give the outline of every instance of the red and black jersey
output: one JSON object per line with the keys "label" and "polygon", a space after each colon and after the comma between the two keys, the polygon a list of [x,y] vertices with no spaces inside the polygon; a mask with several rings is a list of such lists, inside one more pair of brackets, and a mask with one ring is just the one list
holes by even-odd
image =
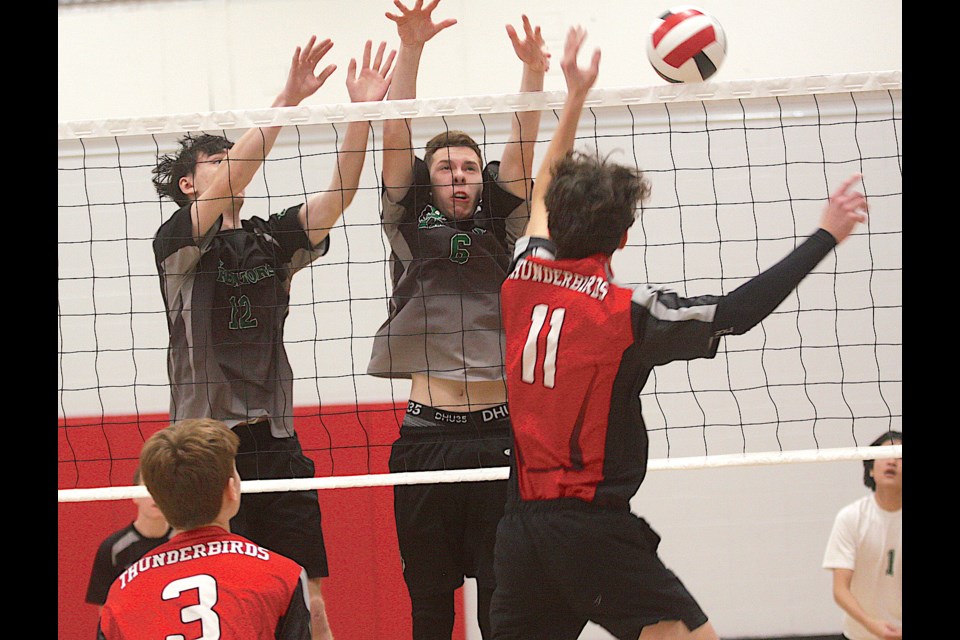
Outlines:
{"label": "red and black jersey", "polygon": [[151,638],[230,638],[234,640],[294,639],[309,640],[311,633],[306,574],[299,564],[219,527],[209,526],[182,533],[143,557],[124,571],[113,584],[101,613],[97,638],[104,640]]}
{"label": "red and black jersey", "polygon": [[642,483],[647,469],[648,439],[641,411],[640,393],[654,367],[674,361],[715,357],[720,336],[744,333],[772,312],[836,243],[827,231],[818,230],[783,260],[726,295],[685,298],[668,289],[645,285],[626,287],[613,282],[609,257],[600,254],[577,260],[555,260],[553,242],[542,238],[521,238],[517,244],[513,265],[502,287],[502,311],[507,343],[506,369],[509,407],[514,435],[510,496],[524,501],[575,498],[590,502],[626,505]]}

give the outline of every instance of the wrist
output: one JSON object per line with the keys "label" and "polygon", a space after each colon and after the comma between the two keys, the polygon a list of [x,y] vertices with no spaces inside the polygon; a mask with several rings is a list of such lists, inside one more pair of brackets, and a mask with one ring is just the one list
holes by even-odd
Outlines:
{"label": "wrist", "polygon": [[288,107],[297,106],[299,103],[299,101],[295,101],[289,98],[285,91],[284,93],[279,94],[273,103],[272,107]]}

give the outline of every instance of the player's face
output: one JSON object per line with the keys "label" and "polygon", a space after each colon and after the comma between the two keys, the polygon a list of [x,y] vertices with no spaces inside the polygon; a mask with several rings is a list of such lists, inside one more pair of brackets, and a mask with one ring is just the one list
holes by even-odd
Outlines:
{"label": "player's face", "polygon": [[[902,488],[902,458],[888,458],[875,460],[873,465],[872,476],[876,484],[878,489],[882,487],[895,488]],[[889,446],[895,444],[902,444],[899,442],[885,442],[882,446]]]}
{"label": "player's face", "polygon": [[[213,180],[221,164],[228,154],[225,150],[211,155],[199,154],[193,174],[185,179],[188,183],[185,188],[181,182],[181,190],[186,194],[202,199],[204,193]],[[233,210],[238,212],[243,203],[244,193],[242,190],[233,197]]]}
{"label": "player's face", "polygon": [[433,203],[447,218],[459,220],[471,217],[474,213],[479,202],[482,189],[482,169],[479,156],[469,147],[445,147],[437,150],[431,160],[430,173]]}
{"label": "player's face", "polygon": [[164,517],[159,508],[151,497],[147,496],[148,497],[134,498],[133,500],[137,507],[139,512],[145,516],[154,519],[161,519]]}

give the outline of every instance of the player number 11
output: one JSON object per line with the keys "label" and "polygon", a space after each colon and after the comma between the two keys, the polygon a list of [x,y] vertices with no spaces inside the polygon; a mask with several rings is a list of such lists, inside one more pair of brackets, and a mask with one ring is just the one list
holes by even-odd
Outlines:
{"label": "player number 11", "polygon": [[[522,353],[522,370],[521,381],[533,385],[535,381],[535,370],[538,359],[538,338],[546,320],[549,310],[548,304],[538,304],[532,309],[531,323]],[[543,385],[551,389],[555,387],[557,351],[560,334],[565,315],[565,308],[556,308],[550,314],[550,327],[546,340],[546,351],[543,362]]]}

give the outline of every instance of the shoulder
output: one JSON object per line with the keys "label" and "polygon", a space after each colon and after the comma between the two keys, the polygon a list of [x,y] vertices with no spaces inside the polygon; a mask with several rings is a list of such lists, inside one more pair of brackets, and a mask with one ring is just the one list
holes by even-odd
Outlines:
{"label": "shoulder", "polygon": [[523,236],[516,241],[514,249],[514,254],[513,258],[515,262],[528,258],[535,258],[543,260],[554,260],[556,253],[556,247],[551,239],[538,236]]}
{"label": "shoulder", "polygon": [[499,178],[500,165],[500,161],[491,161],[486,164],[483,170],[484,178],[488,178],[492,180],[495,180]]}
{"label": "shoulder", "polygon": [[854,524],[869,516],[874,509],[874,503],[872,494],[860,498],[846,505],[839,510],[836,517],[837,523]]}
{"label": "shoulder", "polygon": [[192,225],[191,210],[193,204],[188,204],[176,210],[166,221],[164,221],[159,227],[156,234],[157,239],[172,235],[182,235],[180,228],[184,225]]}

